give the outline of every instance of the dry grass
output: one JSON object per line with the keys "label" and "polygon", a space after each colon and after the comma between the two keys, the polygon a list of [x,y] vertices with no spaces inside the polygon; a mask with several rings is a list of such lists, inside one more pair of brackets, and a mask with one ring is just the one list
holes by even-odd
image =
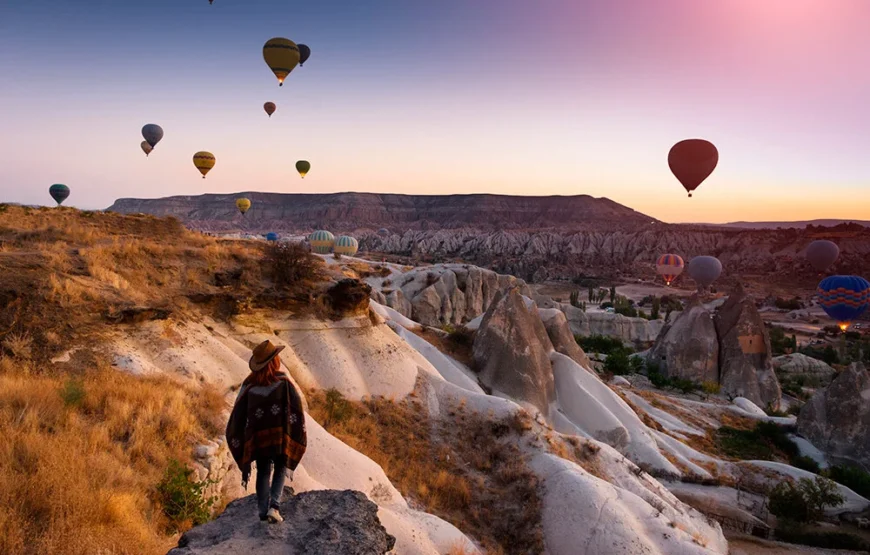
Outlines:
{"label": "dry grass", "polygon": [[229,318],[253,305],[303,311],[312,306],[311,295],[318,292],[321,283],[303,283],[295,290],[276,291],[261,270],[265,245],[257,242],[222,240],[188,231],[175,219],[99,212],[85,212],[73,209],[37,209],[0,205],[0,265],[4,269],[0,285],[0,342],[9,334],[31,333],[34,360],[45,360],[62,349],[97,338],[105,324],[104,315],[126,308],[141,306],[171,310],[182,320],[191,301],[213,311],[215,316]]}
{"label": "dry grass", "polygon": [[88,555],[101,552],[163,555],[176,539],[167,536],[161,510],[150,498],[170,458],[188,460],[192,441],[216,436],[222,424],[216,419],[224,405],[224,397],[209,389],[192,389],[166,379],[142,379],[118,372],[98,363],[89,370],[70,373],[37,372],[24,361],[0,358],[0,433],[4,438],[0,448],[0,553],[8,555]]}
{"label": "dry grass", "polygon": [[490,554],[538,553],[543,551],[543,534],[541,524],[541,501],[538,495],[538,480],[528,467],[517,445],[517,433],[529,425],[516,417],[500,422],[457,406],[441,421],[432,421],[419,401],[412,399],[396,402],[380,398],[347,404],[348,410],[343,419],[328,418],[324,392],[311,391],[308,396],[310,413],[319,422],[331,421],[328,431],[355,449],[367,455],[382,467],[391,481],[411,503],[450,522],[481,543]]}

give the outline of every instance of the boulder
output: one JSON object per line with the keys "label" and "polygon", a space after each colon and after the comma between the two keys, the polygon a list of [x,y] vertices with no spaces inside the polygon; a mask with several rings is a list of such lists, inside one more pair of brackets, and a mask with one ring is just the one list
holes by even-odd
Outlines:
{"label": "boulder", "polygon": [[386,295],[386,305],[393,309],[407,318],[411,318],[413,313],[413,308],[409,300],[405,296],[401,289],[395,289]]}
{"label": "boulder", "polygon": [[591,363],[586,354],[576,341],[574,336],[571,332],[565,313],[556,308],[540,308],[539,304],[538,312],[545,327],[548,336],[553,346],[556,351],[569,357],[586,369],[592,369]]}
{"label": "boulder", "polygon": [[572,334],[587,337],[594,335],[599,335],[621,339],[625,343],[646,343],[655,341],[660,334],[665,324],[664,320],[648,320],[644,318],[630,318],[620,314],[603,312],[585,312],[581,309],[566,303],[557,303],[557,307],[565,313]]}
{"label": "boulder", "polygon": [[797,432],[830,457],[859,464],[870,471],[870,405],[867,401],[870,397],[870,375],[862,364],[853,364],[834,378],[828,387],[818,390],[810,400],[803,406],[797,420]]}
{"label": "boulder", "polygon": [[388,534],[378,518],[378,507],[360,491],[319,490],[294,495],[291,489],[285,488],[285,498],[280,510],[285,522],[275,524],[259,521],[256,495],[251,495],[231,502],[217,519],[191,529],[182,535],[177,548],[170,550],[168,555],[235,555],[239,553],[255,553],[265,555],[317,554],[322,555],[381,555],[392,551],[396,541],[394,537]]}
{"label": "boulder", "polygon": [[585,312],[581,309],[569,304],[563,303],[559,305],[560,310],[565,314],[571,333],[576,336],[587,337],[592,335],[589,323],[589,320]]}
{"label": "boulder", "polygon": [[719,342],[719,378],[723,393],[734,396],[745,397],[760,407],[770,407],[775,410],[779,409],[781,400],[781,389],[773,367],[769,335],[753,300],[744,291],[742,286],[739,282],[734,290],[718,310],[714,319]]}
{"label": "boulder", "polygon": [[834,378],[836,371],[827,363],[800,353],[794,353],[773,358],[773,365],[779,379],[793,381],[799,379],[803,381],[805,385],[812,387],[827,386]]}
{"label": "boulder", "polygon": [[691,298],[683,312],[673,322],[665,327],[647,358],[648,362],[657,364],[662,374],[670,378],[688,379],[700,383],[707,381],[719,383],[719,343],[711,313],[703,307],[696,294]]}
{"label": "boulder", "polygon": [[528,308],[518,287],[514,287],[501,296],[489,307],[482,320],[473,344],[473,358],[481,380],[486,386],[510,396],[519,401],[525,401],[540,409],[546,416],[550,403],[556,400],[554,381],[549,355],[554,349],[543,324],[534,307]]}

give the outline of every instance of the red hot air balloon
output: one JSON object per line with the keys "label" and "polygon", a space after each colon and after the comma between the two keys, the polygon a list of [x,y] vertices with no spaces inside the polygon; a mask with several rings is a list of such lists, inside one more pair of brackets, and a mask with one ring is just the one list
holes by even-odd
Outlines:
{"label": "red hot air balloon", "polygon": [[688,139],[676,143],[671,149],[668,156],[668,164],[673,173],[689,193],[688,197],[692,197],[692,192],[713,172],[717,165],[719,156],[716,147],[708,141],[701,139]]}
{"label": "red hot air balloon", "polygon": [[276,111],[276,104],[272,102],[266,102],[264,105],[264,109],[266,113],[267,113],[269,117]]}

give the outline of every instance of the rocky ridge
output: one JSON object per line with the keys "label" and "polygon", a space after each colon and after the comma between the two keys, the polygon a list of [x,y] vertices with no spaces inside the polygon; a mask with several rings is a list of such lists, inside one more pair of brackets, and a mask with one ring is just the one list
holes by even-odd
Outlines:
{"label": "rocky ridge", "polygon": [[270,524],[259,520],[256,495],[252,495],[232,501],[217,519],[188,531],[180,538],[178,546],[167,555],[233,555],[250,552],[265,555],[385,555],[393,549],[396,539],[388,534],[378,517],[378,507],[361,492],[349,490],[342,491],[330,490],[312,491],[293,496],[293,489],[285,488],[285,499],[281,504],[282,523]]}

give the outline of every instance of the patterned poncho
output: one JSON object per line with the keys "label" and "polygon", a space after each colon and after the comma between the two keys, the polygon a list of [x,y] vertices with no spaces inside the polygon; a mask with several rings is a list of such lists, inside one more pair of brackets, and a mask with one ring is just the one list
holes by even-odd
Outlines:
{"label": "patterned poncho", "polygon": [[294,471],[306,451],[307,439],[301,399],[293,384],[283,375],[279,380],[267,386],[243,385],[232,411],[226,430],[226,435],[229,448],[242,473],[242,483],[245,488],[250,475],[251,463],[259,459],[270,459]]}

